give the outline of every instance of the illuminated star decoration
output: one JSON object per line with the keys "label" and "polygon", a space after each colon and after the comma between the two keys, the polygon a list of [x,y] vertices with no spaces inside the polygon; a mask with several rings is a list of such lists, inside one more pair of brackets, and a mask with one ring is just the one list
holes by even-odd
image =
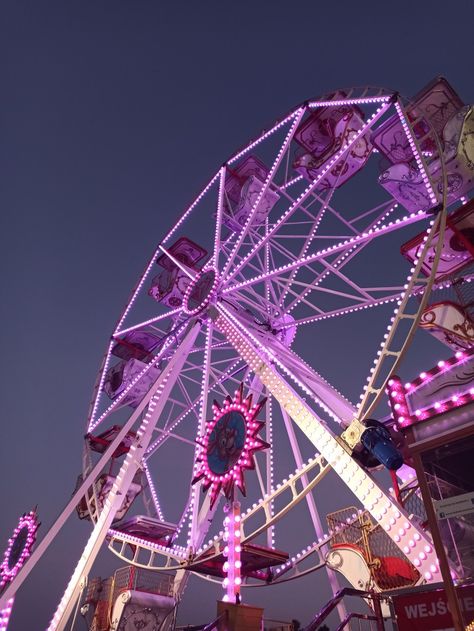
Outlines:
{"label": "illuminated star decoration", "polygon": [[210,501],[212,509],[221,489],[227,499],[232,499],[235,485],[239,488],[245,497],[245,491],[244,470],[255,469],[254,453],[270,446],[257,435],[265,423],[256,419],[265,404],[266,397],[252,407],[252,394],[244,399],[243,392],[243,384],[241,384],[233,399],[229,396],[225,399],[222,409],[216,401],[213,402],[213,419],[208,421],[205,434],[197,439],[200,448],[196,459],[195,474],[192,485],[203,479],[203,491],[210,489]]}
{"label": "illuminated star decoration", "polygon": [[11,538],[9,539],[7,548],[4,554],[3,561],[0,567],[0,590],[13,580],[31,554],[32,548],[36,540],[36,534],[40,524],[35,510],[22,515],[15,529]]}

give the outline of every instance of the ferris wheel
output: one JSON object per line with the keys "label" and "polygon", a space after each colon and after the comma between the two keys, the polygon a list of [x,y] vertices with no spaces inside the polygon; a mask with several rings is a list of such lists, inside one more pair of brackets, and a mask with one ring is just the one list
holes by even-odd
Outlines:
{"label": "ferris wheel", "polygon": [[[443,109],[439,90],[430,92],[436,115],[386,89],[361,88],[340,90],[303,103],[224,162],[154,251],[112,333],[97,380],[87,421],[82,472],[76,494],[83,497],[77,508],[80,517],[92,521],[93,531],[49,628],[64,628],[100,547],[106,540],[111,551],[129,564],[148,569],[175,571],[174,598],[182,598],[189,572],[220,584],[227,531],[222,525],[230,502],[240,499],[239,533],[242,555],[239,591],[263,581],[277,583],[324,566],[324,547],[329,536],[318,512],[318,485],[330,474],[332,489],[347,487],[360,509],[367,512],[423,583],[440,579],[430,535],[403,509],[372,470],[383,465],[395,470],[396,449],[387,452],[387,429],[372,419],[386,418],[385,389],[410,344],[433,285],[443,242],[447,206],[465,192],[450,185],[439,135],[444,126],[461,107],[453,97]],[[400,254],[400,245],[422,233],[418,249],[405,259]],[[335,575],[328,571],[333,590],[338,589]]]}

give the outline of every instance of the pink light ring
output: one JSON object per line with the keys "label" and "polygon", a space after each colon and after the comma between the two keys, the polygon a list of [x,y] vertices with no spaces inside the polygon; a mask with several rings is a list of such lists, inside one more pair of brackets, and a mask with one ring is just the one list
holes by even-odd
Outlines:
{"label": "pink light ring", "polygon": [[[37,516],[35,511],[31,511],[20,518],[11,538],[9,539],[7,548],[4,554],[3,560],[0,566],[0,589],[13,580],[31,554],[32,548],[35,542],[37,531],[39,527]],[[16,538],[20,532],[25,526],[27,529],[27,535],[25,543],[18,559],[13,567],[9,567],[9,558]]]}
{"label": "pink light ring", "polygon": [[383,96],[365,97],[349,99],[338,100],[320,101],[314,101],[309,103],[309,107],[313,109],[320,107],[335,107],[347,105],[359,105],[377,103],[387,103],[393,97],[390,95],[388,96]]}
{"label": "pink light ring", "polygon": [[298,107],[286,117],[282,121],[278,122],[269,130],[265,132],[259,137],[254,141],[253,141],[242,150],[229,159],[226,164],[231,165],[242,157],[263,141],[274,133],[279,129],[290,121],[296,116],[301,108]]}
{"label": "pink light ring", "polygon": [[176,231],[181,224],[185,221],[188,216],[200,201],[204,197],[208,191],[220,176],[220,168],[219,170],[201,192],[195,199],[194,201],[183,214],[176,224],[165,237],[160,244],[163,245],[168,242],[171,237]]}
{"label": "pink light ring", "polygon": [[[219,283],[219,277],[217,269],[213,265],[202,269],[193,281],[188,284],[183,299],[182,310],[186,315],[193,316],[201,312],[208,307],[213,298]],[[193,290],[204,274],[209,271],[214,271],[215,277],[211,289],[203,302],[194,309],[189,309],[188,305],[188,301]]]}
{"label": "pink light ring", "polygon": [[[224,295],[238,290],[244,287],[266,280],[295,268],[315,262],[329,254],[333,254],[352,246],[361,244],[376,236],[388,233],[426,218],[427,214],[423,211],[419,211],[406,216],[402,219],[391,222],[378,228],[371,229],[367,232],[359,236],[354,237],[329,247],[290,263],[281,266],[275,269],[268,274],[262,274],[233,285],[223,290]],[[250,258],[251,254],[242,260],[241,265],[246,262],[246,258]],[[232,277],[235,271],[229,275],[228,280]]]}

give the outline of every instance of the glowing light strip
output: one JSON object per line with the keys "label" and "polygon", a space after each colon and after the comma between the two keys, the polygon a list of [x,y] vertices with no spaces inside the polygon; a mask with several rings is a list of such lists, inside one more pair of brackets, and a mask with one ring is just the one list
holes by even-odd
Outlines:
{"label": "glowing light strip", "polygon": [[222,293],[226,294],[231,293],[245,287],[273,277],[301,266],[315,262],[321,258],[348,248],[349,247],[363,243],[377,236],[388,233],[426,218],[426,213],[423,211],[419,211],[403,217],[378,228],[372,228],[358,236],[353,237],[343,242],[318,251],[299,260],[286,264],[274,269],[268,274],[262,274],[225,288]]}
{"label": "glowing light strip", "polygon": [[299,175],[290,180],[285,184],[278,186],[278,189],[282,191],[285,190],[293,185],[299,181],[303,180],[303,175]]}
{"label": "glowing light strip", "polygon": [[182,308],[180,307],[166,313],[141,322],[135,325],[125,329],[123,329],[114,333],[114,338],[127,333],[144,327],[170,317],[180,314],[182,312]]}
{"label": "glowing light strip", "polygon": [[[331,264],[338,269],[339,269],[343,266],[344,262],[350,254],[354,252],[358,247],[354,246],[347,250],[347,252],[342,254],[337,260]],[[398,207],[398,202],[389,208],[378,220],[369,225],[369,228],[375,228],[379,225]],[[288,306],[287,313],[290,313],[311,290],[309,287],[308,289],[303,292],[300,299],[296,299]],[[328,269],[320,275],[318,279],[313,284],[314,287],[319,286],[326,277],[330,274],[330,270]]]}
{"label": "glowing light strip", "polygon": [[474,354],[474,350],[467,350],[465,351],[457,351],[454,356],[446,360],[440,360],[435,367],[428,371],[420,373],[419,377],[414,380],[410,383],[406,384],[406,388],[409,393],[415,391],[433,377],[440,373],[449,371],[457,367]]}
{"label": "glowing light strip", "polygon": [[200,201],[206,194],[215,182],[220,176],[220,168],[219,170],[201,192],[195,199],[194,201],[183,214],[176,224],[169,232],[161,242],[162,245],[166,244],[179,227],[186,219],[192,211]]}
{"label": "glowing light strip", "polygon": [[[201,396],[195,400],[192,406],[171,425],[166,431],[169,432],[173,431],[181,422],[185,418],[192,412],[194,408],[198,406],[201,402]],[[242,362],[240,356],[228,369],[228,370],[223,373],[220,378],[213,383],[212,388],[214,388],[228,378],[231,372],[233,372],[238,365]],[[146,453],[147,458],[151,456],[154,451],[159,447],[161,443],[165,441],[166,439],[165,435],[162,435],[149,447]]]}
{"label": "glowing light strip", "polygon": [[413,133],[400,104],[397,100],[395,106],[404,131],[409,143],[418,166],[422,178],[433,206],[437,204],[438,200],[434,192],[423,158],[418,150],[416,142]]}
{"label": "glowing light strip", "polygon": [[359,105],[364,104],[383,103],[387,103],[392,99],[392,95],[384,96],[364,97],[348,99],[337,100],[319,101],[314,101],[309,103],[309,108],[330,107],[335,107],[347,105]]}
{"label": "glowing light strip", "polygon": [[227,544],[224,548],[223,553],[227,559],[223,565],[223,570],[226,575],[222,583],[223,587],[227,589],[222,601],[235,603],[239,600],[241,581],[241,555],[240,502],[233,502],[230,508],[229,513],[224,520],[224,533],[223,537]]}
{"label": "glowing light strip", "polygon": [[226,164],[230,165],[237,161],[247,153],[250,151],[264,140],[270,136],[296,116],[300,109],[301,108],[297,108],[294,112],[291,113],[281,121],[277,123],[269,130],[265,132],[259,137],[254,141],[251,142],[248,146],[228,160]]}
{"label": "glowing light strip", "polygon": [[154,358],[130,383],[117,398],[114,399],[112,403],[102,414],[96,421],[95,423],[90,425],[90,431],[93,431],[108,414],[119,405],[119,404],[136,384],[146,373],[160,361],[164,353],[186,327],[187,325],[187,320],[172,336],[170,333],[168,340],[165,341],[162,348]]}
{"label": "glowing light strip", "polygon": [[363,505],[383,528],[394,542],[407,556],[411,563],[417,567],[428,583],[434,581],[433,568],[437,568],[437,561],[432,543],[427,536],[416,524],[411,522],[408,513],[401,507],[394,504],[391,499],[366,472],[345,450],[338,442],[335,435],[322,425],[309,407],[290,387],[276,370],[256,352],[249,341],[227,318],[221,316],[215,324],[223,331],[262,382],[271,392],[297,424]]}
{"label": "glowing light strip", "polygon": [[460,385],[459,391],[447,398],[437,400],[434,404],[422,409],[417,409],[414,413],[410,413],[409,405],[406,395],[414,392],[437,375],[442,373],[446,373],[459,367],[469,357],[474,354],[474,351],[466,352],[458,351],[455,356],[447,360],[440,360],[436,367],[426,372],[422,372],[418,378],[411,383],[402,384],[400,378],[394,375],[388,382],[388,386],[386,390],[396,423],[402,428],[412,425],[420,421],[424,421],[454,409],[471,403],[474,399],[474,387],[470,384],[465,384],[465,389]]}
{"label": "glowing light strip", "polygon": [[168,557],[173,557],[177,560],[180,559],[184,559],[188,556],[184,548],[175,546],[171,547],[161,545],[151,541],[142,539],[139,537],[133,536],[110,528],[107,533],[116,540],[137,545],[149,549],[155,550],[163,554]]}
{"label": "glowing light strip", "polygon": [[316,187],[320,181],[325,175],[351,146],[379,119],[389,108],[391,104],[384,104],[369,118],[364,126],[357,132],[352,135],[350,139],[334,156],[326,165],[319,174],[313,181],[293,203],[274,225],[267,235],[263,238],[253,251],[249,252],[228,276],[226,280],[228,281],[235,277],[240,270],[254,254],[279,228],[288,217],[299,208],[300,204],[309,196]]}
{"label": "glowing light strip", "polygon": [[305,109],[303,108],[296,111],[295,118],[281,146],[265,180],[262,187],[257,196],[254,202],[240,234],[234,246],[231,251],[227,261],[222,272],[222,277],[225,278],[238,250],[242,244],[255,216],[260,203],[269,188],[270,184],[293,137],[295,131],[304,114]]}
{"label": "glowing light strip", "polygon": [[103,369],[100,377],[94,402],[88,425],[87,431],[90,432],[93,428],[97,413],[100,402],[101,401],[104,384],[107,372],[109,368],[111,359],[111,351],[115,343],[116,342],[112,339],[109,344],[106,354]]}
{"label": "glowing light strip", "polygon": [[213,263],[213,267],[218,268],[219,255],[220,241],[220,233],[222,225],[223,201],[224,194],[225,174],[226,170],[224,166],[220,170],[220,175],[218,197],[217,212],[215,232],[214,240]]}
{"label": "glowing light strip", "polygon": [[187,349],[194,343],[199,330],[196,323],[189,331],[186,337],[157,381],[156,388],[151,397],[145,414],[136,435],[136,440],[130,447],[124,459],[120,470],[105,501],[101,512],[52,619],[47,631],[55,631],[59,627],[64,628],[71,613],[76,599],[79,595],[80,586],[84,576],[87,576],[106,535],[116,512],[123,501],[122,493],[128,490],[151,438],[152,432],[158,418],[163,409],[168,395],[185,360]]}
{"label": "glowing light strip", "polygon": [[[200,400],[200,414],[197,438],[194,453],[193,478],[198,470],[198,458],[201,451],[201,447],[197,439],[205,430],[206,425],[208,401],[209,387],[209,367],[211,355],[210,347],[212,343],[213,327],[211,320],[207,320],[206,338],[204,347],[203,368],[201,381]],[[188,531],[188,537],[187,544],[190,549],[195,543],[195,538],[197,531],[197,525],[199,510],[199,492],[201,483],[191,489],[191,508],[189,512]]]}
{"label": "glowing light strip", "polygon": [[217,305],[218,309],[228,317],[259,349],[263,356],[266,356],[280,368],[284,371],[287,376],[296,384],[322,409],[339,424],[341,423],[341,419],[337,416],[334,413],[325,403],[296,376],[287,367],[276,355],[271,349],[265,346],[247,329],[241,324],[239,320],[232,315],[226,308],[221,305]]}
{"label": "glowing light strip", "polygon": [[7,629],[12,610],[14,602],[14,596],[8,600],[6,605],[4,609],[0,610],[0,631],[7,631]]}
{"label": "glowing light strip", "polygon": [[[266,402],[267,412],[266,431],[267,441],[270,446],[268,450],[269,466],[269,480],[267,480],[267,485],[269,481],[270,490],[267,486],[267,491],[272,492],[274,481],[274,469],[273,446],[273,420],[272,401],[272,397],[270,393],[268,393],[267,404]],[[275,528],[273,525],[270,529],[271,543],[271,547],[275,548],[276,543],[275,536]],[[270,502],[270,515],[274,516],[274,502]]]}

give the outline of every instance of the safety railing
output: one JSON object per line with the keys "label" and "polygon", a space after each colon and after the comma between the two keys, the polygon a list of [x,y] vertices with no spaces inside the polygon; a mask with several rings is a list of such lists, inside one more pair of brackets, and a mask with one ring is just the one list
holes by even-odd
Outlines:
{"label": "safety railing", "polygon": [[348,615],[346,619],[342,622],[337,631],[342,631],[350,621],[351,619],[356,618],[367,620],[374,622],[376,631],[385,631],[385,627],[380,604],[380,595],[374,592],[358,590],[353,588],[343,588],[330,600],[304,629],[303,631],[316,631],[318,628],[334,610],[341,601],[347,596],[354,596],[372,601],[374,611],[374,615],[366,614],[358,614],[354,612]]}

